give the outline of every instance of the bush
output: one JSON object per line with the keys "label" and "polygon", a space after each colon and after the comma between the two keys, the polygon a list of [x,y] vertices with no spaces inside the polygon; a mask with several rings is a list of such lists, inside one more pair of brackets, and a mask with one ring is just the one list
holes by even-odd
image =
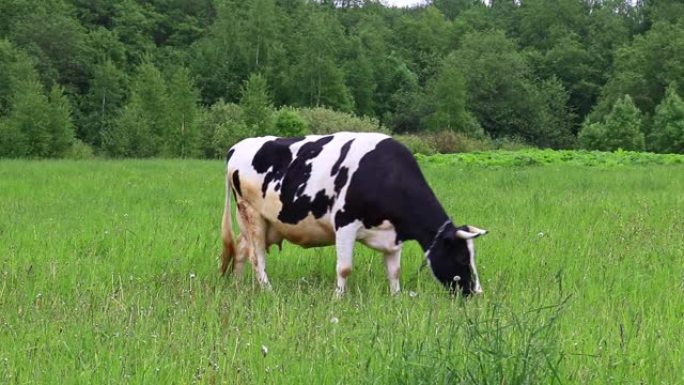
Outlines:
{"label": "bush", "polygon": [[329,134],[342,131],[359,132],[380,132],[389,133],[386,129],[381,126],[377,119],[365,117],[358,117],[352,114],[341,112],[321,107],[316,107],[312,108],[301,108],[297,110],[302,117],[308,124],[311,133],[316,134]]}
{"label": "bush", "polygon": [[202,111],[199,118],[200,140],[200,149],[202,157],[218,159],[223,157],[231,146],[241,140],[255,134],[247,126],[242,119],[242,108],[238,105],[219,101],[213,105],[207,110]]}
{"label": "bush", "polygon": [[529,150],[509,151],[501,150],[469,153],[449,154],[437,154],[430,156],[416,156],[420,161],[437,164],[452,165],[470,165],[492,167],[511,167],[538,166],[558,164],[571,164],[580,166],[601,167],[617,167],[627,165],[639,165],[643,166],[657,164],[684,164],[684,155],[672,154],[657,154],[641,152],[624,151],[606,152],[590,151],[554,150],[527,149]]}
{"label": "bush", "polygon": [[283,108],[276,113],[274,121],[274,127],[275,135],[282,136],[299,136],[307,134],[309,130],[308,124],[296,110],[291,108]]}
{"label": "bush", "polygon": [[428,138],[424,136],[414,135],[397,135],[393,138],[400,142],[408,148],[413,154],[432,155],[438,152],[436,150],[432,145],[431,142]]}
{"label": "bush", "polygon": [[492,144],[494,149],[510,151],[526,150],[535,148],[523,140],[519,138],[513,137],[503,137],[492,140]]}
{"label": "bush", "polygon": [[485,139],[479,139],[475,137],[469,136],[463,133],[459,133],[445,130],[429,135],[432,145],[438,152],[443,154],[450,153],[480,151],[492,149],[491,142]]}
{"label": "bush", "polygon": [[72,144],[70,148],[65,152],[65,158],[77,160],[92,159],[95,157],[94,152],[92,147],[79,139],[75,139]]}
{"label": "bush", "polygon": [[434,133],[427,133],[411,135],[398,135],[394,138],[407,146],[414,154],[421,154],[426,155],[437,154],[464,153],[468,152],[487,151],[497,149],[511,151],[529,149],[534,148],[520,139],[506,137],[493,140],[485,136],[470,136],[466,134],[450,131],[442,131]]}
{"label": "bush", "polygon": [[582,128],[578,135],[578,139],[580,147],[584,149],[596,150],[603,151],[606,149],[605,146],[604,139],[606,135],[604,125],[598,122],[592,123],[588,121],[584,123]]}

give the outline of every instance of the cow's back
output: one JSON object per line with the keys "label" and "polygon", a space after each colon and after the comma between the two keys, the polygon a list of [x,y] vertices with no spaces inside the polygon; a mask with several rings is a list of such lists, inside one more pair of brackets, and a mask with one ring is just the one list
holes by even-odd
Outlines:
{"label": "cow's back", "polygon": [[295,138],[262,137],[243,140],[231,148],[228,157],[228,175],[239,198],[249,203],[269,224],[269,243],[276,243],[283,238],[302,246],[320,246],[334,243],[334,213],[343,208],[346,194],[352,176],[356,171],[362,158],[376,147],[378,143],[389,138],[385,135],[368,133],[339,133],[332,135],[317,135]]}

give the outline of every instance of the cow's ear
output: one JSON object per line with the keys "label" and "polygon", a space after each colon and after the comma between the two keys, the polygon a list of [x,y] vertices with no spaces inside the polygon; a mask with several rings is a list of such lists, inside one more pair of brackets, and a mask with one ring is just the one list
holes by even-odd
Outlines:
{"label": "cow's ear", "polygon": [[468,230],[462,229],[457,229],[455,234],[456,238],[467,240],[476,238],[489,232],[486,230],[480,229],[473,226],[464,226]]}

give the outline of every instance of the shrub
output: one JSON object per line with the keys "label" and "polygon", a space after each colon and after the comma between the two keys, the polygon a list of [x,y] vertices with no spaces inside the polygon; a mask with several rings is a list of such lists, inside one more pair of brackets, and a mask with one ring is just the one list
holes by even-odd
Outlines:
{"label": "shrub", "polygon": [[450,153],[480,151],[492,149],[492,146],[490,141],[486,139],[481,139],[461,133],[445,130],[429,135],[432,145],[438,152],[443,154]]}
{"label": "shrub", "polygon": [[92,147],[79,139],[75,139],[72,144],[70,148],[65,152],[65,158],[78,160],[87,159],[92,159],[95,157],[94,152]]}
{"label": "shrub", "polygon": [[275,113],[274,126],[275,135],[282,136],[299,136],[304,135],[309,132],[308,124],[296,110],[291,108],[283,108]]}
{"label": "shrub", "polygon": [[406,146],[413,154],[417,154],[430,155],[437,153],[435,149],[432,145],[430,140],[426,136],[414,135],[397,135],[393,137]]}
{"label": "shrub", "polygon": [[492,145],[494,149],[510,151],[526,150],[535,148],[520,138],[514,137],[503,137],[492,140]]}
{"label": "shrub", "polygon": [[312,108],[301,108],[297,110],[302,117],[308,124],[310,131],[315,134],[329,134],[342,131],[359,132],[380,132],[389,133],[386,129],[381,126],[377,119],[365,117],[358,117],[352,114],[333,110],[321,107],[316,107]]}
{"label": "shrub", "polygon": [[605,150],[605,146],[604,139],[606,135],[605,129],[603,124],[598,122],[593,122],[586,121],[583,125],[581,130],[578,135],[578,139],[580,147],[585,149],[596,150]]}
{"label": "shrub", "polygon": [[200,140],[200,149],[202,157],[211,158],[220,158],[224,156],[229,147],[236,143],[240,140],[254,135],[242,119],[242,108],[238,105],[230,103],[226,103],[221,100],[216,103],[206,110],[202,111],[199,118]]}

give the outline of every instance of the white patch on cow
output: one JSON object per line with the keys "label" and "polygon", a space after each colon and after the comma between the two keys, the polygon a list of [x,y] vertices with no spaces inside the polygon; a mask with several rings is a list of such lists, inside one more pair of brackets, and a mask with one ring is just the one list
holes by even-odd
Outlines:
{"label": "white patch on cow", "polygon": [[391,294],[398,294],[400,290],[400,263],[402,243],[397,241],[397,234],[394,226],[390,221],[385,220],[378,226],[369,229],[361,228],[358,232],[357,238],[362,243],[369,247],[383,252],[386,267],[386,271],[389,282]]}
{"label": "white patch on cow", "polygon": [[480,283],[479,278],[477,271],[475,259],[474,242],[472,239],[467,239],[466,241],[469,252],[470,262],[470,267],[474,286],[473,290],[474,294],[481,294],[483,291]]}
{"label": "white patch on cow", "polygon": [[397,234],[394,226],[388,221],[388,220],[384,220],[379,226],[368,229],[362,227],[358,232],[357,239],[368,247],[385,252],[393,252],[401,248],[401,243],[397,243]]}

